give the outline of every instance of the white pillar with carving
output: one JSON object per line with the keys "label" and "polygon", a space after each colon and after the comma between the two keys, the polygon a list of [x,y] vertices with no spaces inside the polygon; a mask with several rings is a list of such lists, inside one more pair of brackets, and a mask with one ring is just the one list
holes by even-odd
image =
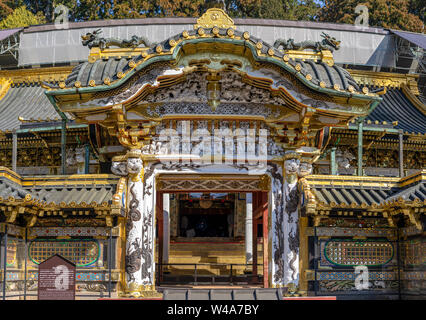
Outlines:
{"label": "white pillar with carving", "polygon": [[155,262],[154,258],[155,238],[155,199],[154,174],[154,167],[148,164],[144,169],[143,204],[143,213],[142,217],[143,221],[142,226],[142,254],[141,277],[144,291],[155,291]]}
{"label": "white pillar with carving", "polygon": [[271,177],[271,187],[270,206],[271,223],[269,235],[272,246],[271,247],[272,252],[270,258],[271,261],[270,266],[270,276],[272,287],[283,287],[284,267],[283,261],[284,251],[283,219],[282,196],[282,183],[283,179],[282,172],[282,165],[275,163],[270,163],[268,166],[268,172]]}
{"label": "white pillar with carving", "polygon": [[141,270],[142,265],[143,237],[143,191],[144,187],[143,180],[143,168],[142,161],[140,157],[140,150],[130,150],[127,155],[128,186],[127,203],[126,238],[125,270],[126,284],[128,293],[133,296],[139,296],[142,283],[143,285]]}
{"label": "white pillar with carving", "polygon": [[293,284],[296,289],[299,281],[299,214],[298,210],[299,204],[298,174],[300,162],[299,157],[295,152],[287,151],[285,155],[284,167],[285,173],[283,188],[283,224],[284,246],[284,285],[290,288],[289,284]]}

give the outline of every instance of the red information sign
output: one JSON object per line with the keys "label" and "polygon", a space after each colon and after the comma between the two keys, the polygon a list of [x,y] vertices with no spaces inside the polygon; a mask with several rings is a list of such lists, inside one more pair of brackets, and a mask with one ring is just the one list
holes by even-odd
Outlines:
{"label": "red information sign", "polygon": [[38,300],[75,300],[75,283],[76,269],[74,264],[58,255],[55,255],[39,264],[38,285]]}

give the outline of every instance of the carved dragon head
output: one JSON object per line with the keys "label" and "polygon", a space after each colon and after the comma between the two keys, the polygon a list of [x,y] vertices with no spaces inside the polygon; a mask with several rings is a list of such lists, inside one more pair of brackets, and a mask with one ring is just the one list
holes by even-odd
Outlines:
{"label": "carved dragon head", "polygon": [[81,36],[82,40],[83,47],[84,46],[88,46],[93,40],[97,39],[102,32],[102,30],[100,29],[94,30],[96,31],[86,33],[86,35]]}
{"label": "carved dragon head", "polygon": [[327,44],[334,48],[335,50],[339,50],[341,41],[336,40],[336,38],[332,37],[329,35],[323,32],[322,31],[321,37],[325,38],[324,39],[323,41]]}

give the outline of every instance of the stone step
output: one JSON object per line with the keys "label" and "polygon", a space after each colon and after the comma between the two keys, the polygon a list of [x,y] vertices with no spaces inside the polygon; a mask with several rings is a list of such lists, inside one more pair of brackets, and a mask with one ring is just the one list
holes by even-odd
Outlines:
{"label": "stone step", "polygon": [[283,300],[283,293],[282,289],[262,289],[264,288],[256,289],[168,289],[163,290],[163,296],[164,300]]}

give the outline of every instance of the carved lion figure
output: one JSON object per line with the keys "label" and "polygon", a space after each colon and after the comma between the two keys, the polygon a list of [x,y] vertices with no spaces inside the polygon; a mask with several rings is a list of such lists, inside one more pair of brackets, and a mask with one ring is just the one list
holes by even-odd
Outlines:
{"label": "carved lion figure", "polygon": [[313,169],[313,167],[311,163],[305,162],[301,162],[299,167],[298,174],[299,177],[302,178],[306,176],[311,174]]}
{"label": "carved lion figure", "polygon": [[292,158],[294,159],[289,159],[285,160],[284,165],[285,170],[287,175],[295,174],[298,172],[300,164],[300,160],[298,159]]}
{"label": "carved lion figure", "polygon": [[114,174],[120,176],[125,176],[128,174],[127,169],[127,163],[123,162],[116,161],[112,162],[111,171]]}
{"label": "carved lion figure", "polygon": [[127,161],[127,169],[130,174],[138,174],[141,170],[143,166],[143,163],[141,159],[139,158],[128,158]]}

